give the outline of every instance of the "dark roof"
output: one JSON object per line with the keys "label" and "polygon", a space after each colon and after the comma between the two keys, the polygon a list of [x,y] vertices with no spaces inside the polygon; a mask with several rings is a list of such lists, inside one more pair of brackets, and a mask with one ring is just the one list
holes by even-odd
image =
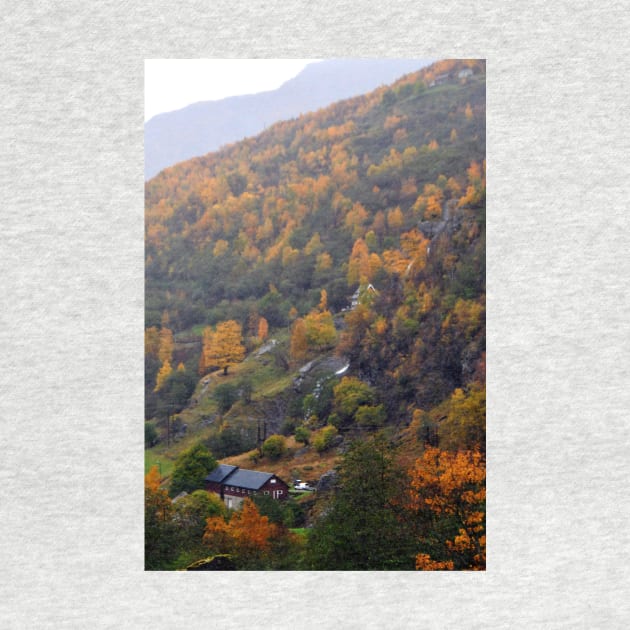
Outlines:
{"label": "dark roof", "polygon": [[226,464],[219,464],[205,479],[205,481],[219,483],[223,482],[229,475],[235,471],[239,467],[235,466]]}
{"label": "dark roof", "polygon": [[256,490],[263,486],[266,482],[275,475],[272,473],[267,473],[263,472],[240,469],[231,475],[224,483],[242,488]]}

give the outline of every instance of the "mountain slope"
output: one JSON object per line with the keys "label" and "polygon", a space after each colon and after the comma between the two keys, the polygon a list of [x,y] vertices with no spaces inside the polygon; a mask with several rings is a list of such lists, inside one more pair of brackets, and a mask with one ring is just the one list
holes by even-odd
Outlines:
{"label": "mountain slope", "polygon": [[145,125],[145,179],[151,178],[161,170],[178,162],[213,151],[224,145],[258,133],[268,126],[280,120],[288,119],[330,104],[336,101],[363,93],[390,82],[404,74],[419,69],[427,64],[430,60],[415,59],[339,59],[310,64],[296,77],[288,81],[276,90],[257,94],[233,97],[215,101],[199,102],[177,111],[161,114],[150,119]]}
{"label": "mountain slope", "polygon": [[[454,408],[480,407],[485,368],[485,63],[474,60],[438,62],[391,85],[276,125],[257,136],[165,170],[146,184],[146,328],[169,328],[191,340],[191,351],[172,360],[194,375],[200,363],[201,328],[230,320],[240,323],[250,350],[255,347],[261,317],[269,328],[269,335],[292,339],[274,349],[273,360],[289,383],[294,366],[333,350],[349,361],[348,377],[358,377],[363,385],[353,382],[369,405],[360,411],[334,411],[330,396],[313,413],[321,422],[330,421],[345,429],[354,425],[410,423],[411,417],[430,433],[440,416],[422,415],[453,397]],[[442,439],[453,444],[478,442],[483,427],[474,413],[475,423],[463,430],[455,417]],[[282,413],[297,421],[309,406],[302,400],[313,392],[288,388]],[[147,371],[147,392],[154,392],[159,364],[156,353]],[[351,309],[351,298],[358,289],[358,298]]]}

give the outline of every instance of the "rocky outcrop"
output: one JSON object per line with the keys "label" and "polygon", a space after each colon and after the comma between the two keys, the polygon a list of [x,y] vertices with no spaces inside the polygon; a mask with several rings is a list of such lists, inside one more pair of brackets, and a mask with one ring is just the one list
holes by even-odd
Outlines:
{"label": "rocky outcrop", "polygon": [[225,554],[223,555],[218,555],[197,561],[190,565],[184,570],[188,571],[213,571],[236,570],[236,567],[229,554]]}
{"label": "rocky outcrop", "polygon": [[443,214],[440,220],[421,221],[418,225],[418,229],[422,232],[424,236],[432,241],[445,231],[451,232],[455,230],[459,222],[458,218],[455,212],[457,205],[457,200],[450,200],[444,205]]}
{"label": "rocky outcrop", "polygon": [[318,482],[316,489],[318,493],[330,491],[334,489],[337,483],[337,472],[334,470],[329,470],[321,476]]}

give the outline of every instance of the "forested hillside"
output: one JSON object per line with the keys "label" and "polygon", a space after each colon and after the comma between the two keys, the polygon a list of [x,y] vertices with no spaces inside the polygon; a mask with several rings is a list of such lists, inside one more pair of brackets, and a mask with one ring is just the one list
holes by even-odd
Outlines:
{"label": "forested hillside", "polygon": [[[338,465],[334,492],[322,493],[299,513],[312,534],[275,543],[296,561],[286,567],[268,548],[256,568],[483,568],[485,561],[484,507],[485,451],[485,62],[477,60],[448,60],[405,76],[390,86],[272,126],[262,134],[163,171],[146,185],[146,409],[148,461],[172,462],[183,449],[200,440],[216,458],[241,457],[239,464],[318,482],[323,473]],[[366,522],[349,518],[358,511],[357,496],[363,506],[372,503],[373,525],[356,547],[347,542],[348,528],[357,533]],[[187,560],[227,550],[242,558],[232,545],[219,545],[207,530]],[[367,494],[362,480],[381,467],[380,482]],[[359,557],[366,539],[375,543],[371,560]],[[395,553],[387,541],[392,534],[401,542]],[[159,484],[151,478],[152,502]],[[174,560],[154,559],[156,568]]]}

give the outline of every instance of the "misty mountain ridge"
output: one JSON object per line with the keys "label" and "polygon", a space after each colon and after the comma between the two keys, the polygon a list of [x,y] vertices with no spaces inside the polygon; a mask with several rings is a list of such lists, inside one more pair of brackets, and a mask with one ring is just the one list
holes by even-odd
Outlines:
{"label": "misty mountain ridge", "polygon": [[172,112],[158,114],[145,123],[145,179],[150,179],[163,169],[184,160],[214,151],[222,146],[256,134],[278,121],[295,117],[331,104],[336,101],[359,95],[428,65],[431,59],[335,59],[308,64],[304,70],[275,90],[255,94],[235,96],[215,101],[202,101]]}

